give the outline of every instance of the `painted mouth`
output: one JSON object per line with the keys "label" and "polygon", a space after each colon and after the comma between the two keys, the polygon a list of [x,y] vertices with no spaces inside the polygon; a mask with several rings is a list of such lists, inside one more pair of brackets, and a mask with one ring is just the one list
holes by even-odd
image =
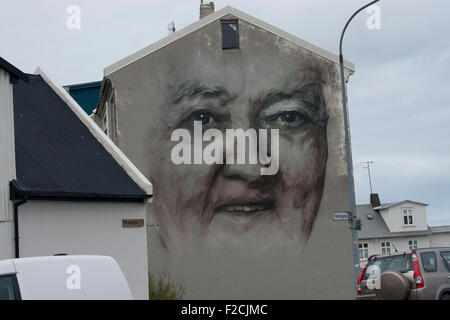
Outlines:
{"label": "painted mouth", "polygon": [[225,204],[219,207],[214,210],[215,213],[244,214],[250,214],[258,212],[270,210],[275,208],[275,201],[271,200],[265,200],[261,201],[253,202],[233,203]]}

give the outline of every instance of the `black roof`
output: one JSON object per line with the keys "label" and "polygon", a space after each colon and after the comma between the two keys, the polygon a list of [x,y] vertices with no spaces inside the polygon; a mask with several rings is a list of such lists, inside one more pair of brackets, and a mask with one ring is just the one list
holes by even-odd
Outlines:
{"label": "black roof", "polygon": [[7,61],[0,57],[0,68],[1,68],[8,72],[15,81],[14,82],[18,80],[19,79],[21,79],[25,81],[28,81],[28,79],[27,75],[18,69]]}
{"label": "black roof", "polygon": [[11,199],[62,199],[140,201],[149,197],[135,182],[105,149],[73,111],[41,77],[36,75],[28,75],[28,82],[19,79],[13,86],[14,106],[16,165],[17,179],[11,182]]}

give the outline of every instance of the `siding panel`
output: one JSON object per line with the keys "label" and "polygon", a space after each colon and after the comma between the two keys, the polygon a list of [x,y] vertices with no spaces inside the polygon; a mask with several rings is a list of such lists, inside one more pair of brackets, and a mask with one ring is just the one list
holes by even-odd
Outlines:
{"label": "siding panel", "polygon": [[13,106],[13,97],[12,86],[9,79],[9,74],[0,68],[0,221],[12,221],[12,205],[9,199],[9,181],[15,178],[15,160],[14,137]]}

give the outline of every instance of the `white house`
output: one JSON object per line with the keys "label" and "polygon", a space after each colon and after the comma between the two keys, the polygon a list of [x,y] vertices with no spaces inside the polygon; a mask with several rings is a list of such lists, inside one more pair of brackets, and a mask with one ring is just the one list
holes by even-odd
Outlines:
{"label": "white house", "polygon": [[58,85],[43,71],[38,69],[35,75],[23,73],[0,57],[0,244],[0,259],[18,257],[45,256],[63,253],[71,255],[106,255],[115,258],[125,275],[135,299],[148,299],[147,244],[145,222],[147,204],[152,194],[152,185],[82,110],[64,89]]}
{"label": "white house", "polygon": [[386,254],[398,252],[403,252],[418,248],[437,247],[450,246],[450,226],[444,226],[432,227],[428,226],[426,208],[428,204],[414,201],[406,200],[390,203],[380,204],[379,199],[377,194],[371,194],[371,204],[363,205],[357,205],[357,216],[361,219],[362,227],[358,234],[359,243],[358,244],[360,261],[361,265],[365,265],[370,256],[376,254]]}

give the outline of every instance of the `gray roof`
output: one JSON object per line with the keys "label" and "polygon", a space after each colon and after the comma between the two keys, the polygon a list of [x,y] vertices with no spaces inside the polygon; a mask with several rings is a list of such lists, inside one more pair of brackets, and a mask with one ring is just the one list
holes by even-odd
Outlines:
{"label": "gray roof", "polygon": [[[363,205],[357,205],[357,215],[361,220],[362,224],[361,231],[358,231],[358,239],[384,238],[395,237],[411,236],[428,235],[432,233],[434,228],[444,228],[442,227],[434,227],[424,231],[396,232],[390,232],[387,226],[379,212],[373,208],[372,208],[370,204]],[[367,215],[373,216],[373,219],[369,219]],[[383,204],[378,208],[383,207],[389,204]],[[401,201],[396,203],[400,203],[405,201]],[[450,232],[450,226],[446,228],[448,228]],[[439,231],[442,232],[447,232],[445,231]]]}
{"label": "gray roof", "polygon": [[435,227],[429,227],[429,228],[433,234],[434,233],[449,232],[450,232],[450,226],[437,226]]}
{"label": "gray roof", "polygon": [[387,209],[393,206],[406,202],[410,202],[426,206],[428,206],[428,204],[415,201],[407,200],[401,200],[403,201],[399,201],[390,203],[385,203],[380,205],[380,206],[373,208],[376,210],[380,210]]}

